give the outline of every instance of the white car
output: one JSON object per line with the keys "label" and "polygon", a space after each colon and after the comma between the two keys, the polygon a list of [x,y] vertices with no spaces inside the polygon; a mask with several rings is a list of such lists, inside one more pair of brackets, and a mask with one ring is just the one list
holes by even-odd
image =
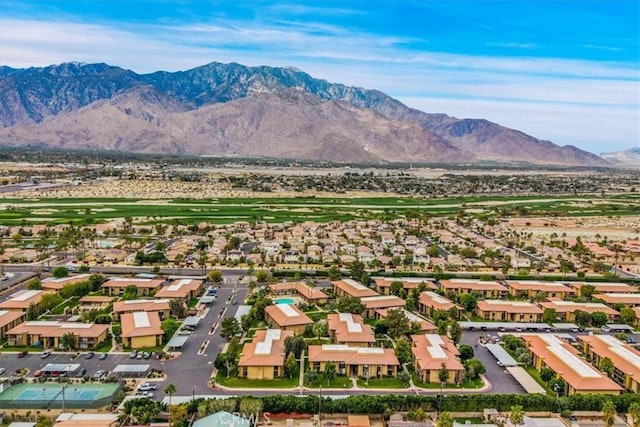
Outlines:
{"label": "white car", "polygon": [[138,386],[138,391],[141,392],[157,390],[157,386],[155,383],[151,383],[147,382]]}
{"label": "white car", "polygon": [[136,396],[146,397],[148,398],[152,398],[154,397],[154,393],[150,391],[142,391],[144,392],[138,391],[136,394]]}
{"label": "white car", "polygon": [[4,368],[0,368],[0,375],[3,375],[5,373],[6,369]]}

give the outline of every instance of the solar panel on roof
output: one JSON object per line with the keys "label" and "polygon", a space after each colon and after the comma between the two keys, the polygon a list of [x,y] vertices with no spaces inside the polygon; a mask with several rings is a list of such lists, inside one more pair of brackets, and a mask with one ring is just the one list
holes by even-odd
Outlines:
{"label": "solar panel on roof", "polygon": [[357,350],[356,350],[358,354],[384,354],[384,350],[383,348],[369,347],[357,347]]}
{"label": "solar panel on roof", "polygon": [[427,350],[433,359],[446,359],[447,357],[446,353],[443,348],[444,342],[440,336],[435,334],[425,334],[425,336],[430,345],[427,346]]}
{"label": "solar panel on roof", "polygon": [[343,279],[344,282],[358,290],[361,290],[370,289],[368,288],[360,283],[359,283],[352,279]]}

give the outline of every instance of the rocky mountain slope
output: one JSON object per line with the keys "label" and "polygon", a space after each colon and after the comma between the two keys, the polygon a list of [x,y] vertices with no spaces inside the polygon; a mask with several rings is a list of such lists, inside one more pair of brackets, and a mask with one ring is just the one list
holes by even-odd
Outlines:
{"label": "rocky mountain slope", "polygon": [[92,148],[198,154],[227,154],[341,161],[390,161],[469,162],[487,160],[572,165],[604,165],[605,160],[571,146],[561,147],[485,120],[459,119],[442,114],[431,114],[412,109],[379,91],[346,86],[316,79],[294,68],[248,67],[242,65],[213,63],[182,72],[159,72],[143,75],[104,64],[66,63],[42,68],[16,69],[0,66],[0,143],[82,148]]}
{"label": "rocky mountain slope", "polygon": [[640,168],[640,147],[635,147],[624,150],[615,152],[601,153],[600,156],[604,159],[614,164],[629,166],[637,168]]}

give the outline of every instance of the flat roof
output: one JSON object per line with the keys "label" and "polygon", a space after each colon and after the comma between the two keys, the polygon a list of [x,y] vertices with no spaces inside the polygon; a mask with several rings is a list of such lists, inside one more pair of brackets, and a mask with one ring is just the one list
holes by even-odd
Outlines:
{"label": "flat roof", "polygon": [[186,342],[188,337],[189,336],[179,335],[174,335],[167,344],[167,347],[172,348],[182,348]]}
{"label": "flat roof", "polygon": [[534,378],[530,376],[524,368],[516,366],[505,367],[506,369],[513,377],[525,390],[529,394],[537,393],[542,394],[546,394],[545,389],[541,385],[537,383]]}
{"label": "flat roof", "polygon": [[201,320],[199,316],[189,316],[185,318],[182,325],[185,326],[192,326],[194,327],[198,325],[200,321]]}
{"label": "flat roof", "polygon": [[146,372],[149,368],[150,364],[119,364],[113,369],[112,373],[142,373]]}
{"label": "flat roof", "polygon": [[517,366],[518,362],[499,344],[485,344],[485,348],[494,355],[494,357],[503,364],[504,367]]}
{"label": "flat roof", "polygon": [[60,364],[51,363],[47,364],[42,368],[39,370],[46,372],[72,372],[76,370],[80,367],[80,364]]}

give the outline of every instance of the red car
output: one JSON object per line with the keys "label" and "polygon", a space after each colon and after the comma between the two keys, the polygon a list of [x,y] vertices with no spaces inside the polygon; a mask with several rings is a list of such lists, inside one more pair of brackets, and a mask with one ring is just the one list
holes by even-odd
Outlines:
{"label": "red car", "polygon": [[22,351],[18,353],[18,358],[20,358],[25,357],[28,353],[28,351]]}

